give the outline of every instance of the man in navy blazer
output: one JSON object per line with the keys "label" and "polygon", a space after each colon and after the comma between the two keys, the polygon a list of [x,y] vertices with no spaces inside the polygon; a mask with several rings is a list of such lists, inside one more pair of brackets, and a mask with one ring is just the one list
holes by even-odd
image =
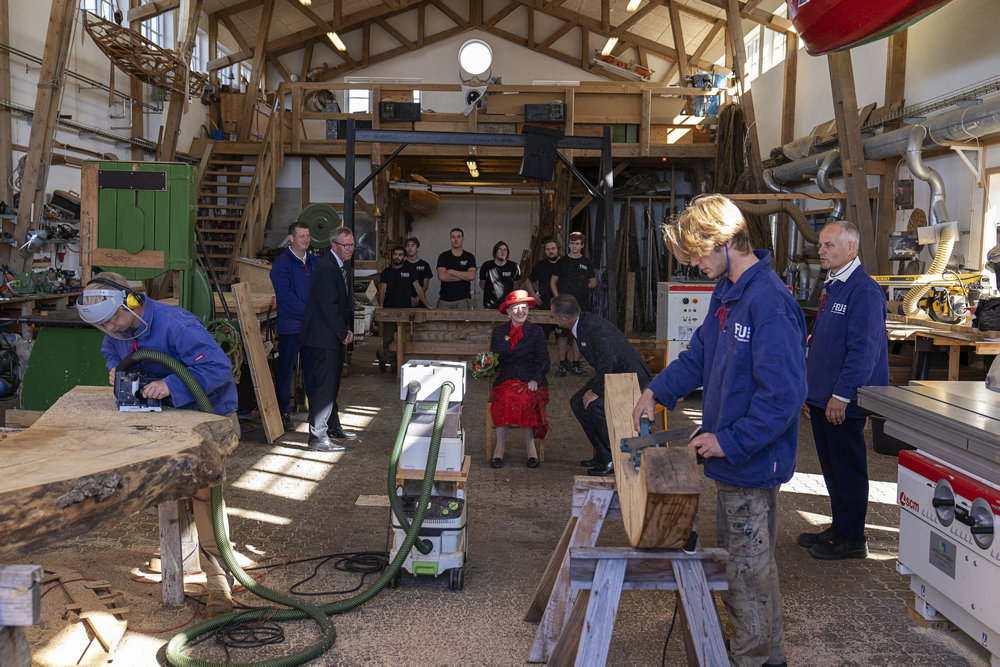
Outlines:
{"label": "man in navy blazer", "polygon": [[349,228],[340,226],[331,234],[331,251],[318,261],[311,278],[309,294],[302,322],[302,345],[307,351],[314,370],[313,390],[309,397],[310,447],[323,451],[344,451],[344,447],[331,439],[353,439],[358,435],[342,429],[339,418],[337,400],[346,346],[353,341],[353,317],[354,303],[353,288],[348,282],[349,268],[347,264],[352,258],[355,245],[353,233]]}
{"label": "man in navy blazer", "polygon": [[636,373],[639,385],[644,388],[651,378],[650,368],[621,332],[608,320],[598,315],[581,311],[580,305],[574,296],[565,293],[554,297],[551,303],[553,318],[560,327],[571,332],[577,341],[581,354],[594,369],[595,375],[570,399],[570,406],[593,447],[596,455],[590,460],[581,461],[582,466],[589,466],[588,474],[596,476],[613,474],[614,470],[605,413],[604,378],[607,373]]}

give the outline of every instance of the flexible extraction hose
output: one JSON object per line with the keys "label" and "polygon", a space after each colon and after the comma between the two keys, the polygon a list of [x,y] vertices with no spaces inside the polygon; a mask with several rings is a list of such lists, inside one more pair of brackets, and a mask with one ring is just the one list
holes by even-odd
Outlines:
{"label": "flexible extraction hose", "polygon": [[951,257],[957,236],[953,225],[949,225],[942,228],[937,250],[931,265],[926,272],[914,281],[914,285],[908,291],[903,301],[903,313],[909,317],[915,317],[921,314],[918,301],[931,289],[929,285],[921,284],[933,279],[939,279],[943,274]]}
{"label": "flexible extraction hose", "polygon": [[[839,150],[835,149],[829,152],[824,158],[817,172],[816,178],[816,182],[821,191],[825,193],[841,193],[830,181],[830,171],[839,164],[841,155]],[[833,208],[832,215],[832,221],[840,221],[844,219],[844,212],[846,208],[846,200],[842,199],[831,199]]]}
{"label": "flexible extraction hose", "polygon": [[[257,667],[289,667],[300,664],[320,655],[332,646],[337,635],[327,616],[349,611],[367,602],[384,589],[396,575],[413,547],[424,519],[431,494],[448,403],[454,388],[452,383],[445,381],[442,385],[419,498],[411,525],[395,558],[373,585],[353,597],[317,608],[312,605],[270,590],[249,578],[236,561],[225,531],[221,486],[214,486],[211,491],[213,528],[217,544],[226,565],[248,591],[269,600],[296,608],[276,611],[265,609],[227,614],[212,618],[177,634],[169,642],[166,649],[167,659],[172,665],[186,667],[225,667],[222,663],[202,661],[181,654],[184,646],[194,638],[230,623],[263,620],[280,621],[301,619],[309,616],[320,622],[313,614],[314,609],[321,611],[326,623],[321,623],[324,633],[320,641],[308,648],[291,655],[257,663],[245,663]],[[401,450],[405,427],[397,435],[394,451]],[[294,605],[262,593],[270,594],[297,601]],[[204,395],[203,391],[191,377],[195,387]],[[195,395],[195,390],[188,386]]]}
{"label": "flexible extraction hose", "polygon": [[763,204],[757,204],[742,200],[734,200],[733,202],[740,211],[746,215],[753,215],[764,216],[779,213],[785,213],[790,216],[805,240],[815,245],[818,241],[818,233],[814,231],[802,211],[790,201],[784,200],[776,201]]}
{"label": "flexible extraction hose", "polygon": [[[398,464],[402,449],[401,445],[410,421],[420,386],[419,382],[413,381],[407,385],[407,394],[404,405],[404,411],[396,441],[389,461],[387,484],[389,498],[392,511],[403,531],[408,531],[410,526],[402,506],[402,502],[396,492],[397,483],[396,476]],[[415,545],[420,553],[426,555],[432,550],[433,546],[429,540],[417,540]]]}

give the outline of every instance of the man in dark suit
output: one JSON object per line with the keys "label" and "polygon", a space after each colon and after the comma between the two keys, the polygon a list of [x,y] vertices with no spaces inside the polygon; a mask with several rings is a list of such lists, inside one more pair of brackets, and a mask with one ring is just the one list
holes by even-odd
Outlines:
{"label": "man in dark suit", "polygon": [[571,331],[578,343],[581,354],[594,369],[596,374],[570,399],[571,408],[596,452],[591,460],[580,461],[582,466],[589,467],[588,474],[597,476],[613,474],[614,470],[606,421],[604,389],[604,376],[609,373],[636,373],[640,387],[644,387],[651,379],[651,371],[635,349],[612,323],[600,316],[585,312],[581,313],[581,308],[575,297],[569,294],[560,294],[552,299],[551,306],[554,321],[562,328]]}
{"label": "man in dark suit", "polygon": [[348,283],[349,268],[347,264],[352,258],[355,245],[352,230],[342,226],[333,231],[331,238],[331,251],[318,261],[311,277],[308,298],[302,321],[302,345],[306,349],[314,371],[313,392],[309,397],[310,447],[323,451],[344,451],[344,447],[332,439],[354,439],[358,434],[344,431],[340,423],[337,404],[337,398],[346,348],[353,340],[353,321],[354,299],[352,286]]}

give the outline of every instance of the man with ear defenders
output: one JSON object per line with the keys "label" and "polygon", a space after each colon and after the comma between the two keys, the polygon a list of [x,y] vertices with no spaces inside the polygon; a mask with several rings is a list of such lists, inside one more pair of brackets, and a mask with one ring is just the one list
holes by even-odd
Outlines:
{"label": "man with ear defenders", "polygon": [[[109,371],[109,383],[114,384],[116,367],[126,356],[139,349],[157,350],[174,358],[190,371],[207,395],[216,414],[231,417],[238,437],[241,428],[235,414],[238,406],[237,393],[228,358],[197,317],[182,308],[158,302],[131,290],[126,279],[118,273],[104,272],[94,277],[86,286],[76,305],[82,319],[106,333],[101,348]],[[213,616],[232,611],[232,599],[225,569],[212,529],[210,491],[206,486],[192,498],[194,516],[201,543],[199,555],[202,569],[206,574],[208,593],[205,615]],[[143,389],[143,397],[159,399],[180,409],[198,409],[194,397],[181,380],[165,366],[149,359],[137,364],[136,369],[154,380]]]}

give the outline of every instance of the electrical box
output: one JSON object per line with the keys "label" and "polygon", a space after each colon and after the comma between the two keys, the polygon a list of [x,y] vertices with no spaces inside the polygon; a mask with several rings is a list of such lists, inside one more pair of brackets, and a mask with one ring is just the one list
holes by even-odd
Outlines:
{"label": "electrical box", "polygon": [[656,339],[668,341],[667,363],[672,362],[684,350],[688,349],[691,337],[707,316],[712,293],[716,283],[700,282],[659,282],[657,293],[657,322]]}

